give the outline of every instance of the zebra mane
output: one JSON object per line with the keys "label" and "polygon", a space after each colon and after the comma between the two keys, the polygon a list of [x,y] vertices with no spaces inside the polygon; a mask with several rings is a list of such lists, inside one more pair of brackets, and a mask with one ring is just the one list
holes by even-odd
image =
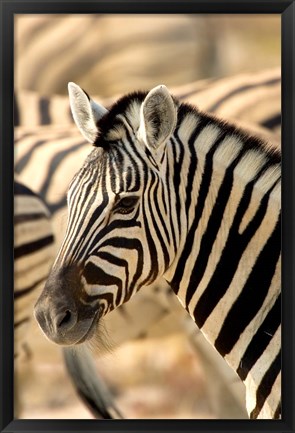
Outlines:
{"label": "zebra mane", "polygon": [[[210,113],[199,110],[197,107],[186,102],[180,102],[176,97],[172,95],[173,100],[178,108],[178,119],[176,128],[180,125],[183,119],[188,115],[194,115],[200,117],[205,120],[218,126],[224,131],[239,138],[249,149],[255,149],[262,152],[269,159],[271,163],[280,163],[281,159],[281,153],[279,149],[270,143],[257,136],[251,134],[244,129],[232,123],[218,117]],[[132,125],[137,123],[139,119],[132,118],[135,112],[131,110],[131,106],[140,107],[149,91],[136,91],[123,96],[119,99],[111,106],[109,111],[97,122],[98,133],[94,146],[107,149],[111,142],[105,139],[112,131],[116,131],[122,127],[122,115],[125,115],[127,121]]]}
{"label": "zebra mane", "polygon": [[186,102],[184,102],[179,105],[178,112],[178,117],[177,128],[184,118],[188,115],[192,114],[202,118],[202,120],[206,120],[211,123],[213,123],[220,128],[229,135],[233,135],[239,138],[244,144],[244,146],[250,149],[255,149],[262,152],[264,154],[269,158],[270,162],[279,164],[281,161],[281,153],[279,149],[274,145],[253,134],[251,134],[240,126],[236,126],[232,121],[228,121],[215,116],[215,115],[208,112],[201,111],[195,106]]}
{"label": "zebra mane", "polygon": [[107,148],[108,146],[105,140],[102,140],[102,138],[108,136],[109,132],[119,127],[117,126],[122,124],[122,123],[118,116],[124,114],[133,103],[137,104],[140,106],[146,96],[148,92],[146,91],[136,91],[123,96],[116,101],[110,108],[108,112],[97,122],[98,133],[94,146],[99,147]]}

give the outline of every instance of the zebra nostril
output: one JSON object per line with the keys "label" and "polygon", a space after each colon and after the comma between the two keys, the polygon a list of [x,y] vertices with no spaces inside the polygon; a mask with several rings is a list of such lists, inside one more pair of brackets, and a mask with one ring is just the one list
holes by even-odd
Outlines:
{"label": "zebra nostril", "polygon": [[57,313],[56,320],[55,319],[57,329],[62,330],[68,330],[72,328],[76,323],[77,319],[77,314],[69,309],[68,309],[64,311],[58,314]]}
{"label": "zebra nostril", "polygon": [[59,322],[57,324],[58,327],[61,327],[65,325],[65,326],[70,322],[71,318],[71,314],[70,310],[66,310],[66,312],[62,315],[61,319],[59,316]]}

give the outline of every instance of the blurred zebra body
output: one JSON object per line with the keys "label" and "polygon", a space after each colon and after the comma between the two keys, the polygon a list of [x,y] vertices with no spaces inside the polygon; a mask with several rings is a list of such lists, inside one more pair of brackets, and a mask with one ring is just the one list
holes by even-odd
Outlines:
{"label": "blurred zebra body", "polygon": [[[134,85],[138,86],[144,75],[148,86],[152,86],[154,77],[159,76],[166,69],[169,81],[179,83],[192,81],[197,74],[204,76],[207,69],[212,62],[212,52],[216,53],[216,44],[212,35],[204,21],[211,21],[209,16],[205,17],[182,15],[151,16],[113,15],[77,15],[26,16],[18,16],[16,28],[16,68],[15,85],[18,90],[33,89],[40,93],[50,94],[57,93],[66,94],[66,87],[69,75],[74,80],[82,80],[81,84],[90,89],[96,81],[96,77],[101,76],[99,93],[103,96],[115,95],[120,87],[125,92],[131,90]],[[206,37],[199,38],[199,45],[193,44],[193,40],[205,29]],[[182,56],[182,65],[174,63],[175,56]],[[159,68],[158,54],[160,54],[163,66]],[[214,23],[215,28],[222,24]],[[175,64],[172,69],[168,64]],[[67,35],[73,35],[70,40]],[[170,49],[173,42],[173,50]]]}
{"label": "blurred zebra body", "polygon": [[[140,89],[144,81],[146,88],[151,88],[165,77],[166,85],[170,87],[194,81],[202,77],[224,76],[249,69],[257,70],[269,65],[280,64],[280,17],[268,17],[266,22],[264,18],[254,17],[232,17],[212,15],[136,15],[75,15],[21,15],[16,18],[15,49],[15,86],[17,90],[34,90],[43,95],[60,94],[66,95],[66,86],[69,79],[80,83],[83,88],[94,89],[95,93],[105,98],[120,93],[124,94],[136,88]],[[258,30],[262,34],[258,42],[255,36]],[[248,63],[255,52],[255,61]],[[243,41],[240,50],[237,46]],[[181,62],[174,61],[181,58]],[[262,32],[261,25],[265,27]],[[223,35],[222,41],[219,34]],[[69,40],[68,35],[73,35]]]}
{"label": "blurred zebra body", "polygon": [[20,358],[23,347],[29,342],[30,338],[29,326],[33,318],[33,306],[42,290],[52,264],[54,255],[54,240],[49,211],[41,198],[17,179],[14,184],[14,261],[14,320],[15,342],[15,358]]}
{"label": "blurred zebra body", "polygon": [[[32,331],[31,327],[33,320],[33,307],[42,290],[54,258],[54,240],[50,217],[50,213],[42,199],[36,194],[17,179],[14,182],[14,348],[15,370],[16,374],[19,373],[21,365],[29,366],[28,361],[31,357],[31,337]],[[15,403],[14,410],[14,416],[18,417],[22,409],[22,399],[18,388],[14,394]]]}
{"label": "blurred zebra body", "polygon": [[[182,101],[188,101],[203,110],[233,121],[241,126],[258,125],[280,135],[281,121],[281,74],[280,67],[260,72],[239,75],[216,79],[201,80],[173,89],[173,93]],[[73,125],[73,118],[70,111],[67,96],[53,95],[49,97],[42,96],[32,91],[22,90],[16,93],[14,109],[15,126],[26,126],[30,127],[44,125]],[[110,106],[118,97],[114,97],[103,101],[106,107]],[[94,99],[101,100],[98,94]]]}
{"label": "blurred zebra body", "polygon": [[[137,93],[123,98],[106,114],[106,110],[90,100],[77,85],[70,84],[70,99],[76,123],[84,136],[96,146],[71,183],[68,196],[69,216],[66,234],[52,271],[36,307],[36,314],[41,327],[49,338],[60,344],[75,344],[92,336],[94,327],[100,317],[128,300],[140,288],[157,281],[163,275],[206,337],[238,374],[246,385],[247,409],[251,418],[278,418],[280,414],[280,154],[260,141],[227,124],[184,104],[180,105],[172,98],[164,86],[159,86],[147,94]],[[60,320],[54,311],[55,300],[62,293],[67,320],[53,330],[46,324]],[[75,278],[75,293],[67,282]],[[67,313],[76,309],[80,313],[70,314],[70,322]],[[52,305],[49,310],[47,303],[49,299]]]}
{"label": "blurred zebra body", "polygon": [[281,131],[281,72],[280,67],[255,73],[241,74],[218,79],[204,80],[179,87],[172,92],[179,98],[181,102],[187,101],[198,107],[200,110],[217,115],[222,118],[232,121],[238,126],[244,127],[258,125],[280,135]]}

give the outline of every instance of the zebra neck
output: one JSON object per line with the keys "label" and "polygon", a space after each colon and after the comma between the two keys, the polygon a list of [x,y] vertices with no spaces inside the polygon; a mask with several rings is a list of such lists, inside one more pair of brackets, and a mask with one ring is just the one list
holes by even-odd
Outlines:
{"label": "zebra neck", "polygon": [[[174,199],[173,208],[180,211],[179,246],[175,259],[164,275],[183,304],[207,338],[235,370],[240,374],[239,367],[246,349],[249,343],[278,297],[280,285],[279,275],[274,272],[280,265],[280,163],[278,155],[273,155],[255,139],[243,135],[219,122],[188,115],[183,120],[172,141],[173,146],[172,150],[174,161]],[[264,263],[270,265],[265,269]],[[256,261],[258,253],[260,261]]]}

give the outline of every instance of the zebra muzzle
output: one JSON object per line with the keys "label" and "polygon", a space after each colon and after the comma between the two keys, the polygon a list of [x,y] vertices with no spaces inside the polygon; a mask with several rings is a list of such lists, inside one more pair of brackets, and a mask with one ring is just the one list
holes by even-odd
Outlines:
{"label": "zebra muzzle", "polygon": [[81,302],[81,296],[79,296],[79,290],[80,286],[78,278],[73,278],[73,270],[71,269],[70,274],[70,278],[64,278],[69,276],[69,271],[62,270],[62,272],[52,272],[49,277],[45,285],[44,289],[37,302],[34,309],[35,317],[41,329],[48,339],[57,344],[64,345],[72,345],[79,344],[91,338],[95,330],[99,317],[99,309]]}

